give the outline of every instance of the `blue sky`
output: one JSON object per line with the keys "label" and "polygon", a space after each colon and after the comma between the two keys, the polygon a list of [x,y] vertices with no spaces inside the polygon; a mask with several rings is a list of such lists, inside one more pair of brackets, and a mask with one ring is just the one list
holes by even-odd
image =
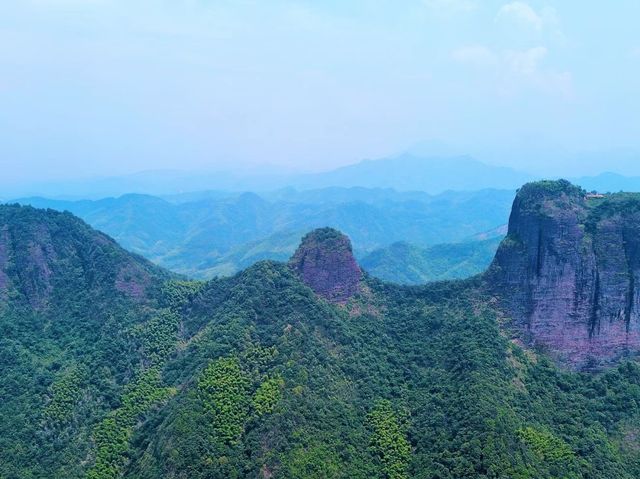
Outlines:
{"label": "blue sky", "polygon": [[4,182],[119,174],[157,168],[206,169],[270,168],[317,170],[402,152],[421,142],[443,141],[451,151],[468,152],[492,161],[532,171],[575,175],[611,169],[640,175],[640,163],[628,152],[640,151],[640,35],[637,25],[640,1],[620,0],[615,2],[468,0],[343,1],[84,0],[16,0],[0,2],[0,165]]}

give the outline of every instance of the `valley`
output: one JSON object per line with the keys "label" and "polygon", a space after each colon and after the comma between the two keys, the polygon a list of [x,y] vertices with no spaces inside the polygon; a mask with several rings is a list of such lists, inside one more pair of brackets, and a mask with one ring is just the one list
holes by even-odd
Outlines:
{"label": "valley", "polygon": [[[376,250],[402,240],[421,250],[434,245],[474,241],[478,235],[506,224],[514,194],[512,190],[451,191],[437,195],[431,195],[421,192],[399,192],[391,189],[335,188],[300,191],[289,189],[264,194],[211,192],[163,198],[139,194],[99,200],[64,201],[41,198],[16,199],[10,202],[71,212],[112,237],[129,250],[142,255],[159,265],[189,277],[201,279],[231,275],[261,259],[285,260],[292,255],[302,236],[309,230],[330,225],[348,234],[356,246],[356,256],[361,259]],[[487,265],[491,255],[485,254],[477,266],[462,265],[449,275],[441,268],[431,272],[426,270],[407,280],[415,283],[425,280],[458,278],[467,273],[477,274]],[[428,253],[434,263],[442,261],[455,270],[455,258],[447,259],[448,249],[444,247]],[[406,283],[403,273],[389,275],[394,269],[388,268],[383,278]]]}

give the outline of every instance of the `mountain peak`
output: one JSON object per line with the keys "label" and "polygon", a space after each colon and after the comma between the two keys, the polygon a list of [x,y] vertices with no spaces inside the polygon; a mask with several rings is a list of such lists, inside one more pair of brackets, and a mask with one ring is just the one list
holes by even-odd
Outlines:
{"label": "mountain peak", "polygon": [[312,231],[303,237],[300,245],[292,257],[289,263],[293,270],[297,273],[301,280],[319,295],[332,302],[343,303],[358,292],[362,272],[353,255],[351,243],[348,237],[339,231],[332,228],[321,228]]}
{"label": "mountain peak", "polygon": [[563,362],[571,367],[592,369],[640,351],[640,296],[637,286],[640,282],[640,195],[628,193],[605,195],[589,194],[565,180],[530,183],[521,188],[514,201],[507,236],[500,246],[488,275],[491,288],[503,298],[516,326],[530,343],[544,346]]}
{"label": "mountain peak", "polygon": [[147,261],[120,248],[113,239],[93,229],[81,220],[71,214],[16,205],[0,205],[0,302],[5,302],[11,298],[29,305],[37,310],[44,310],[51,303],[57,301],[58,296],[72,290],[78,295],[85,293],[112,299],[116,293],[140,302],[145,300],[147,286],[151,285],[153,279],[167,276],[164,272]]}

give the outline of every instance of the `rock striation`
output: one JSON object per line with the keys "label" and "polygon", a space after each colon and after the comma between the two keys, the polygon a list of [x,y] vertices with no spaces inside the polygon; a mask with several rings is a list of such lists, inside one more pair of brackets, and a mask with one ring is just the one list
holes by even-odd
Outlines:
{"label": "rock striation", "polygon": [[348,237],[333,228],[320,228],[307,234],[290,260],[289,265],[307,286],[308,286],[317,294],[332,302],[339,303],[344,303],[359,291],[362,272],[353,255],[351,243]]}
{"label": "rock striation", "polygon": [[560,361],[575,369],[595,369],[640,351],[640,195],[627,193],[607,195],[587,195],[585,191],[563,180],[531,183],[520,189],[514,201],[507,236],[501,244],[486,277],[487,285],[502,301],[524,339],[530,344],[544,346]]}

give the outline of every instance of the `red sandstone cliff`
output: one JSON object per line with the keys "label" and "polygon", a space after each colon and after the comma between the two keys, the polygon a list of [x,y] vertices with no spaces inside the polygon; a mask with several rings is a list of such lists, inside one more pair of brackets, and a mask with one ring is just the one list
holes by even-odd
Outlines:
{"label": "red sandstone cliff", "polygon": [[489,289],[502,299],[516,326],[530,344],[545,346],[557,358],[574,368],[595,368],[640,351],[640,195],[632,194],[607,195],[603,198],[587,198],[584,191],[565,181],[528,183],[519,191],[514,202],[507,236],[501,245],[486,277]]}
{"label": "red sandstone cliff", "polygon": [[314,230],[305,236],[289,263],[292,268],[304,282],[319,295],[332,302],[343,303],[359,291],[362,272],[353,255],[349,238],[333,228],[323,228]]}

